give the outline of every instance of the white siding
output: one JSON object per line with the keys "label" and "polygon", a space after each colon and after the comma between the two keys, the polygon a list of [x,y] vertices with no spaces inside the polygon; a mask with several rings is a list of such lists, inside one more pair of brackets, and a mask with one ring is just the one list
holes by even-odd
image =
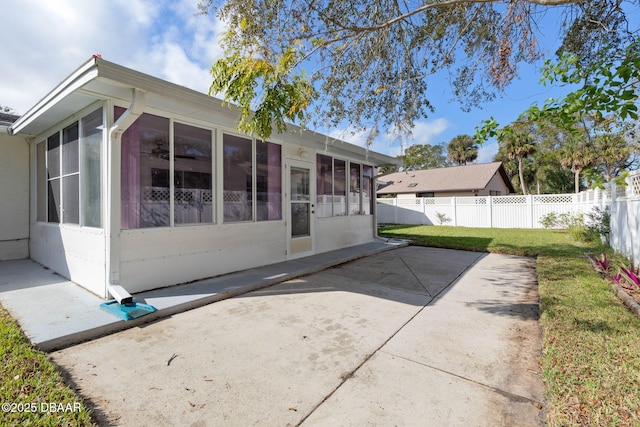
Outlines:
{"label": "white siding", "polygon": [[246,223],[204,226],[143,229],[122,231],[120,241],[120,284],[131,293],[182,283],[283,261],[286,259],[285,223],[281,220],[272,222]]}
{"label": "white siding", "polygon": [[29,220],[29,146],[23,137],[9,136],[4,127],[0,126],[0,243],[0,260],[18,259],[28,257]]}
{"label": "white siding", "polygon": [[342,216],[327,218],[317,218],[315,224],[315,238],[316,252],[323,252],[371,242],[374,240],[374,217],[371,215],[356,215],[352,216]]}
{"label": "white siding", "polygon": [[49,268],[64,277],[79,284],[97,295],[105,297],[106,288],[105,281],[105,236],[101,229],[86,228],[77,226],[69,226],[37,222],[31,225],[31,235],[30,246],[31,258]]}

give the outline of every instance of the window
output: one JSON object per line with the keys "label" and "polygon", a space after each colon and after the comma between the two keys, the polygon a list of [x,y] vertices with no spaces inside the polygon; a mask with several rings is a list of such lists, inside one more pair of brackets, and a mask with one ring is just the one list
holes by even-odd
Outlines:
{"label": "window", "polygon": [[101,108],[91,113],[81,120],[82,164],[81,184],[82,188],[81,193],[83,225],[91,227],[101,227],[102,223],[102,209],[101,186],[102,165],[101,160],[103,133],[103,116]]}
{"label": "window", "polygon": [[[164,227],[174,225],[214,223],[213,160],[212,130],[206,129],[180,123],[171,123],[170,119],[150,114],[144,113],[123,133],[121,144],[121,228],[126,229],[153,227]],[[115,107],[115,119],[125,111],[122,107]],[[173,126],[173,135],[171,140],[169,131]],[[173,202],[173,220],[170,212]]]}
{"label": "window", "polygon": [[290,190],[291,198],[291,237],[301,237],[310,235],[310,174],[308,169],[291,168],[291,186]]}
{"label": "window", "polygon": [[253,145],[251,139],[225,134],[223,137],[223,188],[224,222],[251,221],[253,218],[253,185],[252,178],[253,172],[252,149]]}
{"label": "window", "polygon": [[317,218],[347,215],[347,170],[348,168],[349,198],[349,215],[370,215],[373,210],[374,195],[373,190],[373,176],[374,170],[373,166],[350,162],[347,169],[347,162],[321,154],[316,155],[316,185],[317,203],[316,214]]}
{"label": "window", "polygon": [[169,133],[169,119],[144,113],[123,133],[121,143],[121,225],[123,229],[165,226],[170,226],[170,187],[167,172],[170,168]]}
{"label": "window", "polygon": [[81,225],[100,228],[102,224],[100,193],[102,171],[101,166],[101,156],[103,132],[103,118],[101,107],[81,119],[56,132],[36,146],[37,221]]}
{"label": "window", "polygon": [[62,173],[61,177],[62,183],[62,192],[64,196],[62,200],[63,223],[80,224],[79,211],[79,192],[80,188],[79,177],[79,130],[78,121],[62,130],[62,147],[61,151],[62,161]]}
{"label": "window", "polygon": [[[223,184],[224,222],[281,220],[282,218],[282,177],[281,146],[273,143],[258,141],[238,136],[223,134]],[[256,206],[255,219],[253,210]]]}
{"label": "window", "polygon": [[61,200],[60,187],[60,133],[56,132],[55,134],[47,138],[47,162],[48,198],[48,212],[47,216],[48,222],[59,223],[60,221]]}
{"label": "window", "polygon": [[256,197],[257,215],[257,221],[279,220],[282,219],[282,195],[281,186],[282,182],[281,157],[281,146],[270,142],[258,142],[256,144],[256,185],[257,193]]}
{"label": "window", "polygon": [[373,208],[374,199],[373,194],[373,167],[368,165],[363,165],[363,181],[362,185],[363,189],[362,208],[362,212],[364,215],[368,215],[372,214]]}
{"label": "window", "polygon": [[342,160],[334,159],[334,186],[333,209],[333,216],[342,216],[347,214],[346,207],[347,203],[346,196],[346,162]]}
{"label": "window", "polygon": [[349,214],[352,215],[359,214],[362,212],[361,207],[361,202],[360,198],[361,192],[361,168],[360,164],[354,163],[350,163],[349,168],[350,172],[349,199]]}
{"label": "window", "polygon": [[316,195],[317,199],[316,208],[317,217],[331,217],[333,213],[333,159],[329,156],[318,154],[316,163],[317,167],[316,175],[317,185]]}
{"label": "window", "polygon": [[[178,123],[174,123],[174,224],[180,224],[213,223],[212,159],[212,131]],[[165,180],[169,181],[168,175]]]}
{"label": "window", "polygon": [[48,184],[46,165],[47,145],[45,141],[37,144],[36,150],[37,166],[37,175],[36,179],[37,191],[37,221],[47,221],[47,203],[46,205]]}
{"label": "window", "polygon": [[433,198],[434,196],[434,192],[421,192],[416,194],[416,197],[422,197]]}

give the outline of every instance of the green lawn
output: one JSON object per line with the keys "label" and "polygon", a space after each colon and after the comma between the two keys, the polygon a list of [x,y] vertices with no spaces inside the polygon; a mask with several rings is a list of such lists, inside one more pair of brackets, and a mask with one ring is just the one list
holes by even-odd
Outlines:
{"label": "green lawn", "polygon": [[597,243],[577,243],[564,231],[515,229],[481,229],[457,227],[415,226],[392,226],[380,230],[380,235],[407,238],[419,245],[537,257],[537,265],[543,338],[542,370],[549,402],[548,425],[640,426],[640,322],[615,296],[609,284],[595,272],[585,254],[596,255],[609,249]]}
{"label": "green lawn", "polygon": [[0,414],[0,426],[83,426],[94,425],[89,411],[80,398],[63,382],[61,374],[45,354],[34,349],[17,324],[5,309],[0,306],[0,403],[2,407]]}

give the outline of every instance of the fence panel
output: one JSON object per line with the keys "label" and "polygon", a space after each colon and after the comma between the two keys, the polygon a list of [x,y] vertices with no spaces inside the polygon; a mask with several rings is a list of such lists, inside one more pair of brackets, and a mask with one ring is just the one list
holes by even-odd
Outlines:
{"label": "fence panel", "polygon": [[636,265],[640,264],[640,171],[636,171],[627,178],[627,187],[617,187],[612,183],[611,191],[612,195],[611,210],[611,221],[610,244],[613,249],[633,260]]}
{"label": "fence panel", "polygon": [[488,214],[487,203],[488,196],[484,197],[455,197],[456,209],[456,225],[468,227],[490,227],[490,219]]}
{"label": "fence panel", "polygon": [[492,225],[496,228],[526,228],[530,227],[530,222],[531,214],[529,200],[528,196],[492,196]]}
{"label": "fence panel", "polygon": [[[467,197],[441,197],[429,198],[377,199],[378,223],[448,225],[474,227],[515,228],[543,228],[541,222],[544,217],[552,212],[558,215],[569,213],[589,213],[593,207],[603,208],[610,202],[609,191],[589,190],[579,194],[489,196]],[[637,185],[640,192],[640,181]]]}

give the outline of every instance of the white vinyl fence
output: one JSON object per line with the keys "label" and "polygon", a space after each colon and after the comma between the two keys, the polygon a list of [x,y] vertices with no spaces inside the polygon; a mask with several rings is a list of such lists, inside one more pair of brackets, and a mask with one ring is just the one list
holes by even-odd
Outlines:
{"label": "white vinyl fence", "polygon": [[640,264],[640,171],[636,171],[626,178],[627,186],[617,186],[612,183],[609,190],[590,190],[577,194],[493,196],[466,197],[405,198],[396,199],[384,198],[377,199],[377,224],[393,223],[400,224],[447,225],[457,226],[497,228],[543,228],[541,221],[544,216],[552,212],[558,215],[565,213],[590,213],[594,207],[601,209],[610,206],[611,221],[610,244],[613,249],[631,259],[636,265]]}
{"label": "white vinyl fence", "polygon": [[610,199],[607,192],[599,190],[591,190],[577,194],[532,195],[457,197],[409,198],[377,198],[377,224],[389,223],[402,224],[444,225],[488,228],[543,228],[540,221],[548,214],[552,212],[558,215],[565,213],[588,213],[595,207],[602,209],[609,203]]}
{"label": "white vinyl fence", "polygon": [[612,200],[611,205],[611,230],[609,239],[611,247],[617,252],[621,253],[634,261],[636,265],[640,264],[640,171],[636,171],[627,178],[627,185],[623,187],[617,187],[612,184],[611,196]]}

